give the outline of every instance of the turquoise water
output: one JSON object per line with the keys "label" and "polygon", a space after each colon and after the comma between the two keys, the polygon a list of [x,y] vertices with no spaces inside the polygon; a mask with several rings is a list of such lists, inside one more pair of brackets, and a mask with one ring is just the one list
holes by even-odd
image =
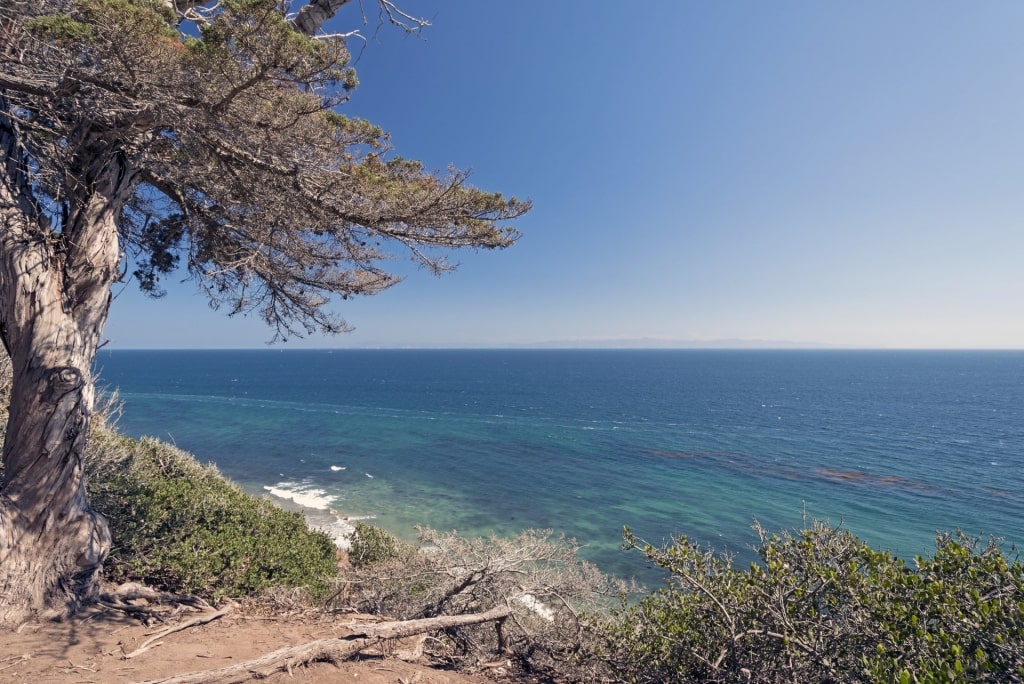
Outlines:
{"label": "turquoise water", "polygon": [[936,352],[576,350],[486,351],[385,350],[261,351],[103,351],[99,358],[100,384],[118,387],[125,409],[117,427],[126,434],[157,436],[218,465],[224,473],[253,492],[270,492],[343,515],[373,517],[376,523],[411,539],[416,523],[469,534],[510,533],[526,527],[554,528],[586,544],[585,554],[610,572],[645,575],[642,560],[618,550],[623,524],[654,542],[680,533],[748,558],[754,518],[770,528],[799,526],[802,514],[839,523],[876,545],[906,556],[931,550],[936,530],[962,529],[1024,543],[1024,352]]}

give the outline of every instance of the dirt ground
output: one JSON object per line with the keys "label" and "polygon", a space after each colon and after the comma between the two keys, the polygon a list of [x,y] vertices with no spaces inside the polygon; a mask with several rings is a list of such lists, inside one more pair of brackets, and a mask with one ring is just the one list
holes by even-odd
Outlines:
{"label": "dirt ground", "polygon": [[[174,624],[180,625],[200,614],[193,612],[149,627],[121,612],[95,608],[64,622],[40,621],[25,624],[17,632],[0,632],[0,679],[1,683],[80,684],[118,682],[148,682],[188,673],[237,665],[286,646],[298,646],[312,641],[346,635],[351,632],[346,626],[366,617],[301,613],[266,615],[234,607],[227,614],[208,623],[189,627],[160,638],[155,646],[133,657],[125,658],[157,632]],[[319,663],[272,675],[260,681],[302,684],[321,684],[347,682],[366,684],[481,684],[510,679],[500,663],[469,676],[441,669],[423,656],[409,663],[389,655],[402,649],[402,643],[385,648],[385,655],[366,656],[339,664]]]}

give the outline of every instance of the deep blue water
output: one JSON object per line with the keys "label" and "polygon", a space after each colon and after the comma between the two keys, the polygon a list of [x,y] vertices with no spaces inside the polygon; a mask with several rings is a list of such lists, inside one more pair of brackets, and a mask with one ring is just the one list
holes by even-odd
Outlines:
{"label": "deep blue water", "polygon": [[125,434],[157,436],[217,464],[226,475],[256,493],[266,488],[353,516],[375,516],[376,523],[411,539],[416,523],[471,534],[515,532],[525,527],[553,528],[585,543],[587,556],[612,572],[644,575],[641,560],[618,550],[623,524],[653,542],[678,534],[747,556],[754,517],[769,528],[798,527],[803,515],[840,523],[874,545],[907,556],[931,551],[936,531],[958,529],[1024,544],[1024,352],[968,352],[568,350],[104,351],[99,355],[100,384],[117,387],[125,409],[117,427]]}

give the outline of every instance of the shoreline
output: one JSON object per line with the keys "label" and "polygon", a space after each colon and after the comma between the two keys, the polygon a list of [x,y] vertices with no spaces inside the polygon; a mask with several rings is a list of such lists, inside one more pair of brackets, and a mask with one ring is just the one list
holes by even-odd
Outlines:
{"label": "shoreline", "polygon": [[351,516],[345,515],[333,509],[314,507],[275,492],[279,491],[266,486],[260,491],[249,490],[250,495],[267,498],[279,507],[285,510],[301,513],[304,517],[309,528],[326,533],[340,550],[347,551],[351,548],[351,538],[355,531],[355,522],[367,520],[373,520],[377,516]]}

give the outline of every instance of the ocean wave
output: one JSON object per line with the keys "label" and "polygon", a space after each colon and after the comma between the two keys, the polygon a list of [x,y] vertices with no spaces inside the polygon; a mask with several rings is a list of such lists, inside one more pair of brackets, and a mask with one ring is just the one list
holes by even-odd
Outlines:
{"label": "ocean wave", "polygon": [[355,530],[356,521],[373,519],[377,516],[341,516],[334,514],[329,515],[319,514],[307,515],[307,522],[310,528],[321,531],[330,536],[338,548],[347,551],[351,549],[351,540]]}
{"label": "ocean wave", "polygon": [[352,536],[356,530],[355,523],[359,521],[376,519],[376,515],[352,516],[340,514],[332,507],[340,498],[331,495],[308,480],[300,482],[280,482],[274,485],[266,485],[262,488],[273,496],[293,503],[305,509],[303,512],[309,527],[323,532],[330,536],[338,548],[346,551],[350,549]]}
{"label": "ocean wave", "polygon": [[276,497],[294,502],[294,503],[307,508],[319,510],[330,510],[333,504],[337,501],[338,497],[330,495],[324,490],[317,487],[309,482],[280,482],[275,485],[265,485],[264,490]]}

